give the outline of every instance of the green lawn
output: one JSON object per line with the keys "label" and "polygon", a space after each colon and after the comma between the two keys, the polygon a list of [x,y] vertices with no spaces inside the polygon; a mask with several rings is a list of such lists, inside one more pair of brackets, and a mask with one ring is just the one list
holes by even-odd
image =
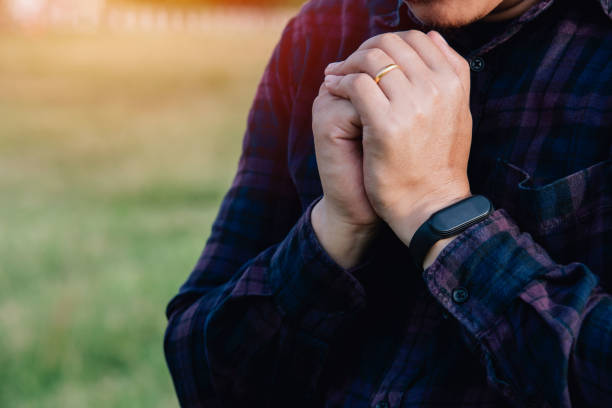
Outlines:
{"label": "green lawn", "polygon": [[29,34],[0,33],[0,407],[171,407],[177,405],[162,349],[166,304],[190,272],[202,248],[221,199],[235,172],[248,110],[260,76],[282,27],[271,27],[264,32],[209,34]]}

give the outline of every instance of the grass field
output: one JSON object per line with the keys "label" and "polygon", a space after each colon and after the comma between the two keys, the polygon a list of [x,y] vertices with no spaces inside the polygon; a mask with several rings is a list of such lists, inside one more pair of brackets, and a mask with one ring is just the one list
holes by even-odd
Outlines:
{"label": "grass field", "polygon": [[162,352],[165,305],[189,273],[202,248],[221,199],[235,172],[248,109],[261,74],[282,27],[249,34],[82,34],[58,33],[30,34],[0,33],[0,407],[176,407],[177,403]]}

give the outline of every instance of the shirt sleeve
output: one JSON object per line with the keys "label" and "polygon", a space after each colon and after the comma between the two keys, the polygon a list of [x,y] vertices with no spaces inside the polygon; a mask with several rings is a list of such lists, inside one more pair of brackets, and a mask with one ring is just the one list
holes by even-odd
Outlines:
{"label": "shirt sleeve", "polygon": [[554,262],[543,248],[536,243],[528,233],[522,233],[506,211],[498,209],[486,220],[470,228],[453,240],[440,254],[434,263],[423,272],[428,289],[448,311],[460,322],[470,343],[478,348],[487,371],[488,381],[518,406],[583,407],[612,406],[612,297],[600,289],[597,276],[583,264],[560,265]]}
{"label": "shirt sleeve", "polygon": [[168,324],[164,341],[165,355],[181,406],[266,406],[270,403],[280,404],[284,398],[292,398],[291,406],[311,406],[320,372],[327,356],[328,344],[363,306],[365,292],[353,275],[354,270],[344,270],[334,262],[319,244],[310,222],[310,213],[317,199],[303,211],[287,168],[287,136],[294,88],[298,73],[288,67],[301,67],[300,60],[304,47],[294,18],[286,28],[266,68],[250,112],[237,174],[222,203],[205,248],[192,273],[167,308]]}

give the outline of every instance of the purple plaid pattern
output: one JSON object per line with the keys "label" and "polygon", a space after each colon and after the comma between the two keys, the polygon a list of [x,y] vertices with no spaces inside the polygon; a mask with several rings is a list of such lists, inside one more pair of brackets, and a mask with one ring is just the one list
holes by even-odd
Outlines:
{"label": "purple plaid pattern", "polygon": [[612,1],[542,0],[520,18],[505,23],[473,25],[443,33],[452,45],[472,63],[471,109],[474,121],[473,142],[468,172],[473,193],[487,195],[498,209],[490,218],[459,235],[421,276],[414,268],[406,247],[385,227],[361,266],[344,271],[323,251],[310,225],[310,211],[322,193],[313,147],[310,110],[328,63],[346,58],[367,38],[385,32],[425,28],[401,0],[311,0],[287,25],[263,75],[249,117],[236,177],[223,201],[206,246],[191,275],[167,308],[169,323],[163,346],[181,405],[209,407],[506,407],[612,407],[612,160]]}

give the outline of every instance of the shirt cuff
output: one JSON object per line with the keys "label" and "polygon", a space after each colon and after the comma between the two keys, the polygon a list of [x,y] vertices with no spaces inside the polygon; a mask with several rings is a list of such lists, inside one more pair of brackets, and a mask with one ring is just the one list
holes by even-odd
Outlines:
{"label": "shirt cuff", "polygon": [[495,325],[529,282],[543,275],[555,264],[541,247],[533,241],[529,234],[522,234],[507,212],[503,209],[496,211],[485,220],[469,228],[454,239],[440,254],[431,266],[424,271],[423,275],[429,290],[447,310],[457,318],[462,325],[478,338],[489,328]]}
{"label": "shirt cuff", "polygon": [[311,211],[321,197],[310,204],[286,238],[279,246],[272,257],[268,271],[268,280],[271,286],[274,298],[281,311],[288,316],[299,317],[313,325],[321,325],[323,320],[330,321],[347,313],[359,310],[365,307],[365,292],[363,287],[353,274],[358,273],[368,266],[368,261],[347,270],[338,265],[323,248],[317,238],[311,223]]}

